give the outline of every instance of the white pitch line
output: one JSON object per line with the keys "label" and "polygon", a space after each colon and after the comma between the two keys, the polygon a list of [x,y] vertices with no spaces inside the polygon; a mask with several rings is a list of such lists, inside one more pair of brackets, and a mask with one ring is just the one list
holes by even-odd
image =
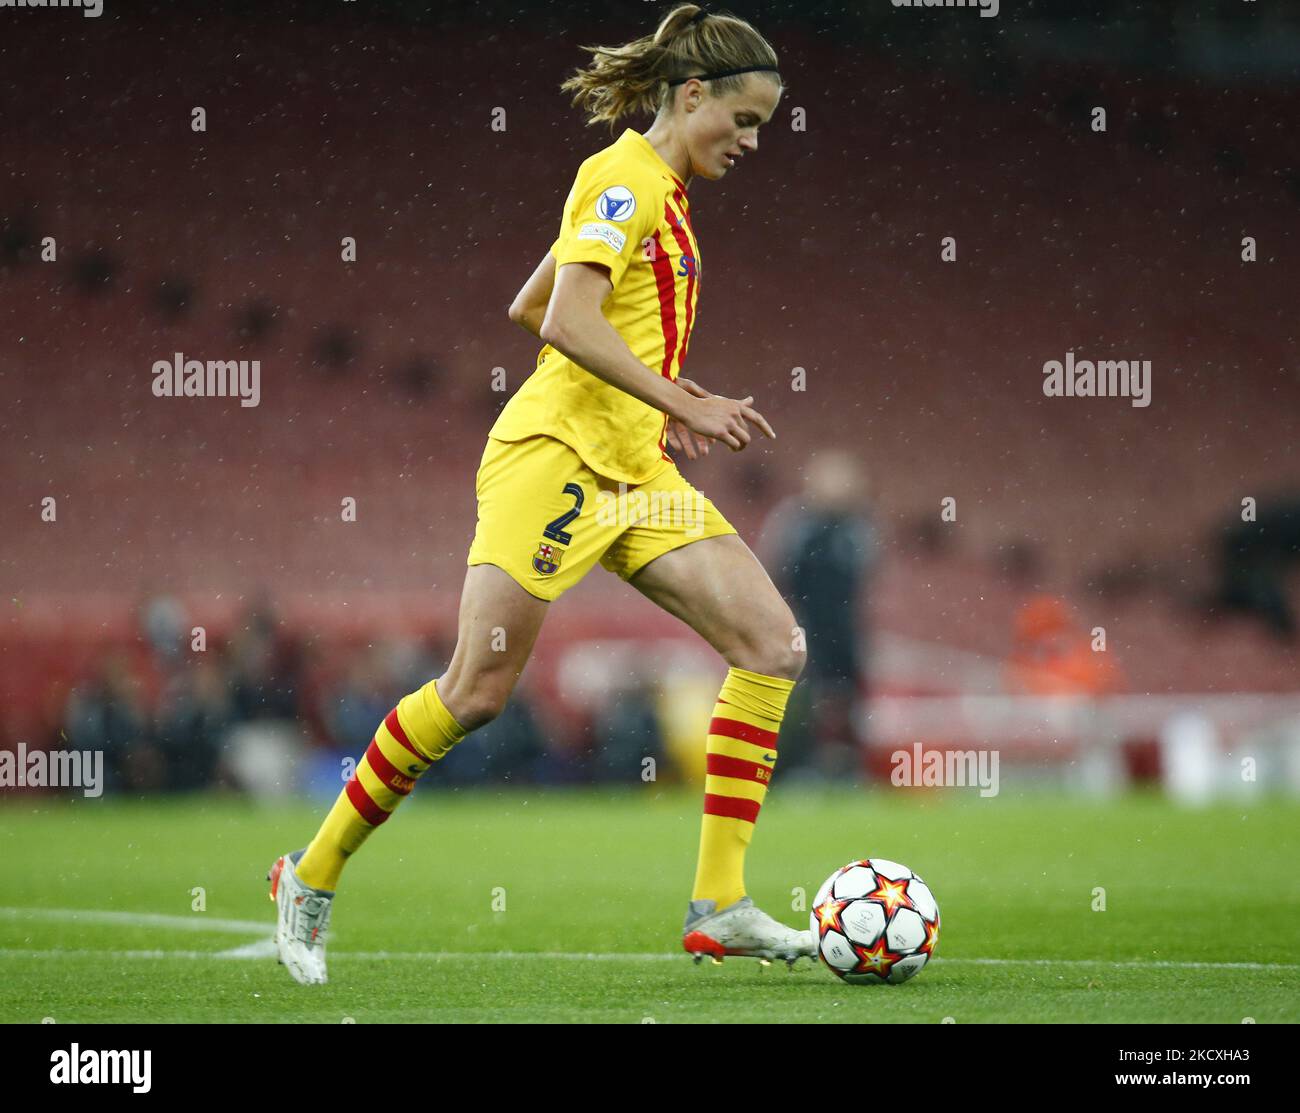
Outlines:
{"label": "white pitch line", "polygon": [[277,953],[277,946],[273,937],[268,937],[224,951],[218,953],[215,957],[223,959],[256,959],[276,957]]}
{"label": "white pitch line", "polygon": [[[690,957],[683,953],[612,953],[528,952],[354,952],[330,950],[328,957],[364,961],[395,961],[438,962],[476,959],[602,961],[618,962],[673,961]],[[55,959],[97,957],[106,959],[143,960],[172,959],[248,960],[274,957],[276,953],[274,941],[269,938],[224,951],[166,950],[103,950],[87,948],[51,949],[21,948],[0,948],[0,958]]]}
{"label": "white pitch line", "polygon": [[[364,961],[442,962],[484,959],[509,960],[557,960],[591,962],[642,962],[679,961],[689,956],[670,952],[641,953],[513,952],[395,952],[391,951],[353,952],[331,950],[330,958]],[[272,939],[263,940],[224,951],[166,950],[124,950],[0,948],[0,958],[60,959],[92,957],[109,960],[148,960],[171,959],[200,960],[257,960],[274,957],[275,949]],[[1133,968],[1286,971],[1300,970],[1300,965],[1268,963],[1219,963],[1190,961],[1065,959],[937,958],[932,961],[942,965],[1044,966]]]}
{"label": "white pitch line", "polygon": [[[268,923],[207,917],[199,912],[189,916],[105,910],[0,907],[0,919],[32,919],[124,926],[158,927],[186,931],[208,931],[258,935],[257,941],[222,951],[0,948],[0,957],[45,958],[94,957],[121,959],[183,959],[250,960],[274,957],[275,949]],[[331,957],[369,961],[437,962],[479,959],[597,961],[621,962],[676,961],[686,957],[684,953],[661,952],[649,953],[511,952],[402,952],[384,951],[362,952],[330,951]],[[1300,970],[1300,964],[1279,963],[1085,959],[936,957],[933,961],[943,965],[1039,966],[1282,971]]]}
{"label": "white pitch line", "polygon": [[936,956],[933,961],[943,964],[994,965],[1090,966],[1105,966],[1121,968],[1221,969],[1226,970],[1238,969],[1284,971],[1289,970],[1300,970],[1300,964],[1240,962],[1218,962],[1155,960],[1062,959],[994,958],[946,958]]}
{"label": "white pitch line", "polygon": [[0,919],[32,919],[123,926],[157,927],[183,931],[204,931],[264,935],[271,929],[270,919],[266,922],[259,922],[208,917],[205,913],[193,913],[188,916],[121,911],[82,909],[34,908],[0,907]]}
{"label": "white pitch line", "polygon": [[228,957],[227,953],[186,950],[129,950],[121,951],[90,949],[60,949],[0,948],[0,959],[7,958],[35,959],[96,958],[107,960],[217,959]]}

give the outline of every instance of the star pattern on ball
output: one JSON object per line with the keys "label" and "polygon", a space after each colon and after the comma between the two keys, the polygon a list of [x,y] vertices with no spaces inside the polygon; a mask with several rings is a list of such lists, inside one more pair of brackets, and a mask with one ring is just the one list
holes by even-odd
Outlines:
{"label": "star pattern on ball", "polygon": [[883,979],[887,978],[894,964],[902,959],[903,955],[889,949],[886,939],[882,936],[872,947],[853,945],[853,950],[859,961],[849,973],[856,974],[874,974]]}
{"label": "star pattern on ball", "polygon": [[932,955],[937,944],[939,933],[939,926],[937,920],[933,922],[926,920],[924,921],[925,935],[925,939],[918,948],[918,952],[924,953],[928,955]]}
{"label": "star pattern on ball", "polygon": [[878,886],[873,892],[867,895],[868,899],[878,900],[885,906],[887,918],[892,917],[897,908],[916,908],[907,892],[908,880],[904,879],[896,881],[891,880],[877,873]]}
{"label": "star pattern on ball", "polygon": [[850,902],[846,900],[838,900],[830,897],[815,909],[818,920],[820,935],[824,936],[826,932],[832,930],[844,934],[844,929],[840,917],[840,913]]}

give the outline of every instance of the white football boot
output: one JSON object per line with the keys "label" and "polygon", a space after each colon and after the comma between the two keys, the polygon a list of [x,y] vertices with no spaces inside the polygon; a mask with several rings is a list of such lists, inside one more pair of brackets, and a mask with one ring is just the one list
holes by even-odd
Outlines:
{"label": "white football boot", "polygon": [[309,886],[298,877],[295,868],[305,849],[279,857],[267,875],[271,885],[270,896],[277,906],[277,920],[275,938],[279,959],[296,981],[302,984],[326,984],[325,946],[334,893]]}
{"label": "white football boot", "polygon": [[755,906],[751,898],[747,896],[719,911],[714,900],[694,900],[689,903],[683,931],[683,947],[698,963],[707,955],[719,964],[725,956],[757,957],[766,965],[773,959],[783,959],[791,969],[799,957],[816,958],[816,943],[810,931],[791,928],[777,921]]}

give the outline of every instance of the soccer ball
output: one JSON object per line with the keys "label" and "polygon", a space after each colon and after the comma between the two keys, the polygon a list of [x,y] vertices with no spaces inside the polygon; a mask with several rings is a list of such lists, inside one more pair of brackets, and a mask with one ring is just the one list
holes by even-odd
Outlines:
{"label": "soccer ball", "polygon": [[853,861],[832,874],[817,893],[810,918],[812,932],[818,943],[818,953],[828,968],[844,981],[857,984],[883,983],[900,984],[917,974],[926,964],[937,946],[940,923],[938,906],[928,886],[906,866],[881,858]]}

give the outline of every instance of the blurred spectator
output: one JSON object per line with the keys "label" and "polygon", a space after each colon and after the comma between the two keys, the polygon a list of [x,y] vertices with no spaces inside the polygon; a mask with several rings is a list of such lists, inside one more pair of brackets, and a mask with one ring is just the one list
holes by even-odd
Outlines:
{"label": "blurred spectator", "polygon": [[220,760],[227,733],[235,721],[227,676],[221,655],[211,652],[195,655],[191,663],[176,670],[167,682],[160,701],[154,733],[166,764],[168,788],[175,791],[191,791],[209,786],[218,780]]}
{"label": "blurred spectator", "polygon": [[165,785],[165,761],[150,737],[149,726],[142,699],[140,681],[132,672],[126,653],[114,652],[105,657],[97,680],[71,690],[64,713],[66,749],[103,751],[104,757],[105,792],[123,788],[156,789]]}
{"label": "blurred spectator", "polygon": [[374,646],[361,651],[353,661],[337,694],[328,704],[327,722],[334,744],[344,750],[366,746],[378,726],[406,690],[398,691],[387,670],[387,657],[382,647]]}
{"label": "blurred spectator", "polygon": [[241,722],[260,718],[293,720],[297,715],[298,677],[298,649],[293,643],[277,643],[272,629],[262,614],[254,613],[231,640],[230,649],[234,713]]}
{"label": "blurred spectator", "polygon": [[141,611],[141,628],[159,664],[165,667],[170,667],[183,658],[189,647],[190,620],[187,612],[179,601],[170,596],[158,596],[147,601]]}
{"label": "blurred spectator", "polygon": [[[227,732],[222,764],[238,788],[259,799],[273,801],[297,790],[306,772],[303,760],[307,736],[299,706],[303,649],[295,639],[277,637],[277,622],[266,596],[259,596],[246,612],[243,625],[232,638],[229,648],[232,683],[231,702],[235,721]],[[375,729],[372,722],[365,737]]]}
{"label": "blurred spectator", "polygon": [[1099,695],[1116,691],[1121,687],[1120,675],[1107,651],[1093,650],[1091,634],[1079,628],[1068,604],[1059,597],[1040,595],[1026,601],[1015,617],[1014,645],[1007,663],[1006,678],[1008,690],[1035,695],[1055,695],[1076,694]]}
{"label": "blurred spectator", "polygon": [[1293,640],[1296,633],[1296,617],[1287,595],[1286,575],[1300,562],[1300,498],[1293,496],[1259,501],[1256,522],[1243,522],[1236,518],[1224,528],[1217,540],[1219,556],[1219,585],[1211,607],[1248,614],[1261,618],[1273,633],[1285,640]]}
{"label": "blurred spectator", "polygon": [[658,766],[664,755],[664,743],[658,717],[656,686],[652,678],[636,673],[628,687],[622,690],[605,707],[596,719],[595,736],[600,741],[593,757],[593,777],[594,781],[633,786],[643,784],[644,759],[653,758],[655,763],[655,780],[658,776]]}
{"label": "blurred spectator", "polygon": [[858,460],[849,453],[829,449],[808,460],[803,494],[782,500],[769,516],[760,545],[769,573],[790,604],[804,632],[808,657],[798,698],[792,700],[782,738],[782,766],[788,770],[810,759],[825,777],[843,776],[858,767],[858,740],[853,723],[855,702],[866,694],[866,632],[861,618],[869,579],[877,561],[878,541],[870,510],[868,484]]}
{"label": "blurred spectator", "polygon": [[[307,667],[320,668],[296,640],[277,640],[270,609],[262,602],[249,611],[225,652],[214,646],[204,653],[172,656],[168,651],[178,631],[187,636],[188,617],[180,606],[158,599],[142,611],[145,642],[164,670],[156,707],[151,705],[143,660],[136,669],[126,651],[113,651],[104,658],[96,680],[76,686],[55,712],[64,727],[50,736],[53,747],[103,750],[107,790],[194,791],[224,783],[256,797],[273,799],[299,789],[323,769],[332,791],[340,757],[357,757],[399,698],[441,672],[438,657],[450,649],[437,641],[391,641],[342,652],[342,680],[331,680],[329,670],[318,670],[309,716],[298,707]],[[500,717],[477,731],[442,762],[439,781],[454,786],[490,783],[585,783],[592,778],[586,735],[550,739],[538,721],[526,691],[517,691]],[[614,747],[635,755],[638,772],[643,743],[620,728],[612,735]],[[309,737],[323,743],[324,766],[313,766],[302,748]]]}

